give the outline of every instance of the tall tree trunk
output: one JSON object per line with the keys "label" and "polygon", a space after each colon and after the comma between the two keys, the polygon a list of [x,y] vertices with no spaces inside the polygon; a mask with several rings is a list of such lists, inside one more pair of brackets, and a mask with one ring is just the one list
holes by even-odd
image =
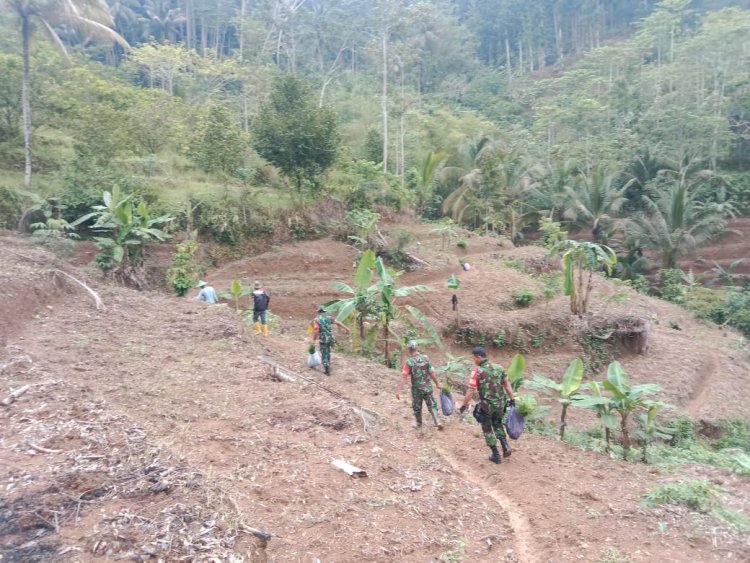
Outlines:
{"label": "tall tree trunk", "polygon": [[208,38],[206,24],[205,15],[201,15],[201,56],[205,56],[206,50],[207,50]]}
{"label": "tall tree trunk", "polygon": [[506,69],[508,84],[512,84],[512,69],[511,62],[510,43],[509,38],[506,31],[505,41],[506,63]]}
{"label": "tall tree trunk", "polygon": [[22,97],[23,128],[24,130],[24,155],[25,159],[24,172],[24,188],[29,189],[31,184],[32,166],[31,138],[32,134],[31,103],[30,98],[31,94],[30,67],[30,20],[28,12],[24,10],[21,14],[22,48],[23,68]]}
{"label": "tall tree trunk", "polygon": [[239,60],[242,61],[243,59],[244,43],[244,24],[246,8],[246,4],[247,0],[241,0],[240,13],[239,39]]}
{"label": "tall tree trunk", "polygon": [[382,33],[382,83],[382,107],[383,129],[383,170],[386,174],[388,170],[388,107],[387,103],[388,91],[387,87],[388,83],[387,53],[388,41],[387,37],[388,32],[387,26]]}
{"label": "tall tree trunk", "polygon": [[186,31],[186,47],[189,52],[194,46],[195,24],[192,4],[192,0],[185,0],[185,5]]}

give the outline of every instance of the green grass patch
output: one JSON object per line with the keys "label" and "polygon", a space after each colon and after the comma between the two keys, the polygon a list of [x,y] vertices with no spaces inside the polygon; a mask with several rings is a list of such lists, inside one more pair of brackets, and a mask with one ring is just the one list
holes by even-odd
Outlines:
{"label": "green grass patch", "polygon": [[[706,465],[728,470],[739,475],[750,475],[750,456],[738,446],[727,448],[725,444],[744,443],[744,423],[733,421],[732,426],[738,432],[732,437],[726,436],[714,444],[694,437],[689,419],[685,418],[677,418],[666,428],[673,436],[672,443],[654,441],[647,446],[647,462],[667,471],[672,471],[683,465],[696,464]],[[582,450],[605,453],[607,448],[603,430],[599,425],[585,430],[580,430],[567,426],[563,441]],[[559,436],[558,421],[538,419],[527,421],[526,430],[540,436],[556,440]],[[621,459],[623,451],[619,441],[619,434],[614,432],[610,444],[611,456]],[[642,449],[635,447],[631,447],[628,459],[634,462],[641,461]]]}
{"label": "green grass patch", "polygon": [[694,480],[684,482],[663,484],[647,492],[642,503],[646,507],[653,507],[667,504],[682,505],[686,506],[692,510],[703,513],[708,513],[720,520],[739,530],[750,530],[750,522],[745,515],[724,505],[722,501],[724,490],[717,485],[706,480]]}

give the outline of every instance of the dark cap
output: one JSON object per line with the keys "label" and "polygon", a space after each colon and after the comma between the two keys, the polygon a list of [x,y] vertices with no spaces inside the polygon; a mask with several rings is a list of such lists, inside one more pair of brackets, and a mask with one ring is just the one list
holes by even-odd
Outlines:
{"label": "dark cap", "polygon": [[317,308],[317,312],[322,313],[320,312],[325,312],[325,307],[324,309],[323,305],[319,305]]}
{"label": "dark cap", "polygon": [[472,350],[472,355],[475,356],[486,358],[487,356],[486,350],[482,347],[477,347]]}

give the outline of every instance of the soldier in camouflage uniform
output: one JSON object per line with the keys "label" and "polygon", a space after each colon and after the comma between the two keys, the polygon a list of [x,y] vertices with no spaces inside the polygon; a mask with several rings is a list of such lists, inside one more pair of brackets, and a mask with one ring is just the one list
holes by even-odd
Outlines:
{"label": "soldier in camouflage uniform", "polygon": [[320,352],[325,375],[330,375],[331,371],[330,365],[331,349],[336,341],[332,326],[336,325],[349,332],[349,328],[329,315],[325,315],[325,309],[321,306],[317,309],[318,315],[315,320],[313,326],[314,330],[313,335],[313,345],[317,339],[320,344]]}
{"label": "soldier in camouflage uniform", "polygon": [[478,390],[480,402],[479,406],[484,416],[484,420],[481,424],[485,439],[492,452],[488,460],[497,463],[501,463],[503,458],[498,452],[497,445],[498,440],[502,447],[504,457],[509,457],[511,452],[503,425],[503,419],[507,406],[515,406],[512,388],[503,369],[499,366],[495,367],[487,360],[485,348],[477,347],[472,352],[475,367],[471,374],[466,395],[460,410],[461,414],[465,412],[473,396],[475,390]]}
{"label": "soldier in camouflage uniform", "polygon": [[435,425],[441,431],[444,426],[439,422],[436,402],[433,395],[432,380],[437,388],[441,390],[441,385],[438,380],[427,356],[418,352],[416,342],[412,341],[407,346],[410,356],[403,365],[402,378],[397,390],[396,396],[399,400],[408,376],[411,377],[412,406],[416,421],[416,428],[422,428],[422,402],[426,404]]}

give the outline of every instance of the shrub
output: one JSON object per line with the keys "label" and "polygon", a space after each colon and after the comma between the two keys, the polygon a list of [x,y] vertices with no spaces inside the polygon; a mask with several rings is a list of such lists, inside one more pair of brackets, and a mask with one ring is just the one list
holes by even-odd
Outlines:
{"label": "shrub", "polygon": [[562,273],[558,272],[549,272],[540,275],[539,280],[542,287],[543,294],[546,301],[551,301],[562,289]]}
{"label": "shrub", "polygon": [[517,350],[524,353],[528,352],[528,349],[526,333],[523,329],[519,327],[516,333],[512,346]]}
{"label": "shrub", "polygon": [[462,238],[456,242],[456,246],[460,248],[465,249],[468,247],[468,244],[466,240]]}
{"label": "shrub", "polygon": [[645,494],[643,505],[650,507],[666,504],[682,504],[699,511],[706,512],[719,505],[722,489],[717,485],[706,480],[695,480],[679,483],[667,483],[659,486]]}
{"label": "shrub", "polygon": [[549,249],[567,238],[567,231],[562,228],[560,222],[556,221],[549,217],[545,217],[540,220],[539,226],[542,233],[540,241],[543,246]]}
{"label": "shrub", "polygon": [[492,341],[493,346],[497,348],[503,347],[506,343],[506,333],[504,329],[500,329],[495,337]]}
{"label": "shrub", "polygon": [[681,304],[685,303],[686,297],[686,286],[682,283],[683,273],[681,270],[675,268],[659,269],[657,276],[659,284],[659,290],[663,299],[676,303]]}
{"label": "shrub", "polygon": [[534,297],[533,293],[527,289],[523,289],[521,290],[516,290],[513,295],[516,305],[522,307],[526,307],[530,305],[533,301]]}
{"label": "shrub", "polygon": [[24,196],[17,190],[6,187],[0,187],[0,227],[11,228],[15,228],[22,215],[24,206]]}
{"label": "shrub", "polygon": [[194,261],[194,254],[198,247],[198,243],[192,240],[188,240],[177,245],[176,251],[172,257],[172,266],[167,273],[167,281],[173,288],[178,296],[182,297],[197,283],[200,272],[200,268]]}

